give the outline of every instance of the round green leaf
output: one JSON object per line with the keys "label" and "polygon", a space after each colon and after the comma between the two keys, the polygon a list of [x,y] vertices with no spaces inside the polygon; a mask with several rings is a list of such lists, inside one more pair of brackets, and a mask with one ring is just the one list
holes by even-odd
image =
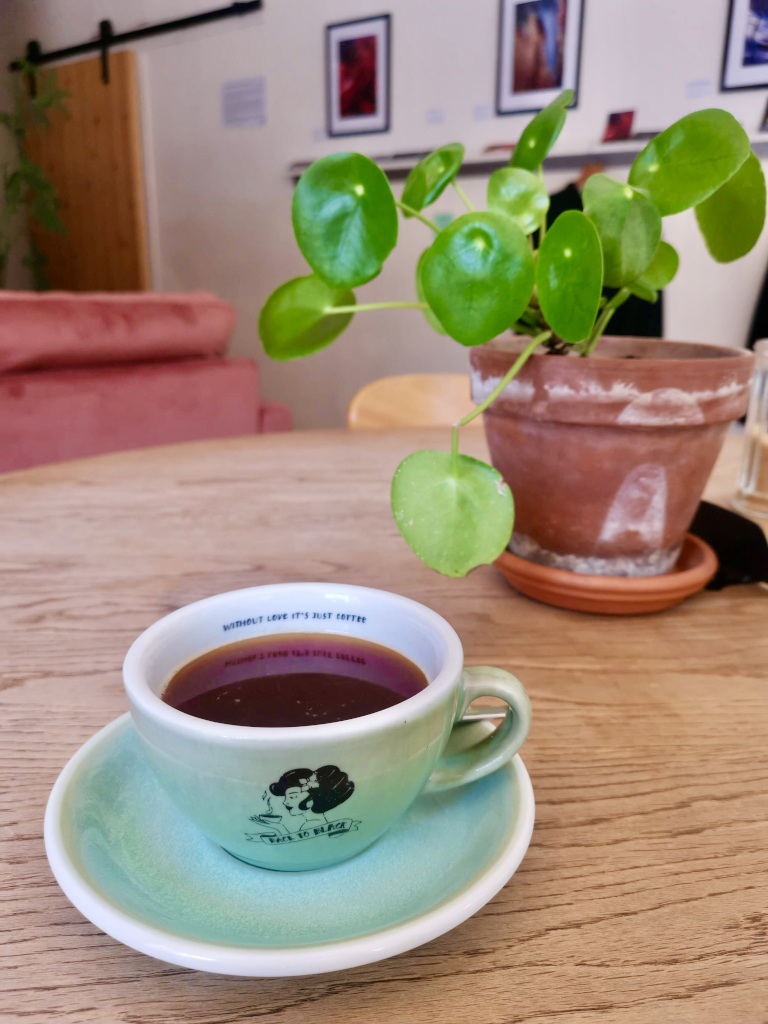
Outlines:
{"label": "round green leaf", "polygon": [[523,131],[510,160],[510,166],[523,168],[529,170],[535,170],[540,166],[559,135],[566,120],[566,107],[573,102],[574,92],[569,89],[564,91],[533,118]]}
{"label": "round green leaf", "polygon": [[[416,275],[416,290],[419,301],[423,303],[427,301],[423,286],[422,277],[422,272],[425,258],[429,250],[427,248],[421,255],[417,264]],[[437,317],[431,309],[426,309],[423,312],[425,318],[431,327],[439,333],[444,335],[447,333]]]}
{"label": "round green leaf", "polygon": [[559,337],[572,344],[589,338],[598,311],[603,282],[602,252],[596,228],[583,212],[572,210],[559,215],[540,245],[537,269],[537,284],[540,306],[548,324]]}
{"label": "round green leaf", "polygon": [[679,264],[679,256],[674,247],[665,241],[660,241],[653,260],[643,273],[641,278],[642,282],[652,289],[662,289],[668,285],[676,275]]}
{"label": "round green leaf", "polygon": [[449,335],[462,344],[469,346],[485,343],[510,327],[525,309],[532,294],[534,278],[533,256],[526,237],[518,226],[505,215],[491,211],[464,214],[438,234],[422,260],[421,279],[426,300]]}
{"label": "round green leaf", "polygon": [[313,270],[329,284],[342,287],[353,287],[369,281],[380,273],[384,261],[396,244],[398,232],[398,218],[393,194],[385,174],[373,161],[359,154],[341,153],[325,157],[312,164],[301,177],[294,192],[292,207],[293,228],[300,249]]}
{"label": "round green leaf", "polygon": [[759,238],[765,221],[766,209],[766,184],[760,161],[751,151],[748,158],[731,178],[707,199],[695,208],[696,219],[710,254],[719,262],[728,262],[738,259],[751,250]]}
{"label": "round green leaf", "polygon": [[[402,203],[418,211],[431,204],[439,197],[447,186],[455,177],[461,166],[464,157],[465,147],[460,143],[454,143],[439,148],[421,160],[411,171],[406,180],[402,196]],[[404,211],[405,216],[412,215]]]}
{"label": "round green leaf", "polygon": [[287,360],[307,355],[326,347],[342,333],[352,320],[352,313],[326,315],[325,310],[334,306],[354,305],[356,300],[352,291],[330,287],[315,275],[292,279],[280,286],[270,295],[260,313],[258,327],[260,337],[267,355],[276,360]]}
{"label": "round green leaf", "polygon": [[508,486],[494,467],[461,454],[455,467],[451,453],[423,450],[408,456],[399,466],[393,478],[391,496],[393,516],[402,536],[418,556],[431,568],[451,577],[463,577],[476,566],[493,562],[507,546],[511,535],[514,518],[514,503]]}
{"label": "round green leaf", "polygon": [[709,109],[687,115],[656,136],[636,158],[630,171],[629,183],[635,187],[645,189],[662,216],[678,213],[702,202],[723,185],[742,165],[750,153],[749,139],[745,131],[731,114],[719,109]]}
{"label": "round green leaf", "polygon": [[489,209],[502,213],[514,220],[525,234],[529,234],[541,227],[549,210],[550,200],[542,183],[537,176],[522,168],[503,168],[493,172],[488,182],[487,203]]}
{"label": "round green leaf", "polygon": [[645,194],[630,186],[621,184],[603,174],[595,174],[588,179],[583,190],[584,211],[596,227],[602,244],[604,263],[604,285],[619,288],[639,278],[652,261],[661,237],[662,223],[660,213]]}

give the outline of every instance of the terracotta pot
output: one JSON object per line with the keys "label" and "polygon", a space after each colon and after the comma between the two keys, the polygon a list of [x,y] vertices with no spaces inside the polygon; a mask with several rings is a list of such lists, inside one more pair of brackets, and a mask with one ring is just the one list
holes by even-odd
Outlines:
{"label": "terracotta pot", "polygon": [[[753,353],[727,347],[636,338],[604,338],[591,357],[535,355],[483,416],[492,461],[506,479],[516,500],[515,530],[509,548],[516,554],[544,565],[583,573],[620,576],[657,576],[672,569],[729,425],[745,411],[753,363]],[[484,399],[504,375],[527,340],[509,336],[471,350],[472,394],[475,403]]]}

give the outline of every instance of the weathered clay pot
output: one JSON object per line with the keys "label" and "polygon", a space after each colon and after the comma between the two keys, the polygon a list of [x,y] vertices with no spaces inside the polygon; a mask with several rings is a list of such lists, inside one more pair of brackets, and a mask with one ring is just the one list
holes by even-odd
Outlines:
{"label": "weathered clay pot", "polygon": [[[508,482],[515,499],[515,525],[510,550],[542,565],[584,573],[607,575],[647,576],[663,574],[672,569],[729,425],[745,411],[753,363],[751,352],[711,345],[628,338],[603,338],[590,358],[535,354],[483,416],[492,462]],[[472,398],[479,403],[498,383],[528,339],[500,338],[471,350]]]}

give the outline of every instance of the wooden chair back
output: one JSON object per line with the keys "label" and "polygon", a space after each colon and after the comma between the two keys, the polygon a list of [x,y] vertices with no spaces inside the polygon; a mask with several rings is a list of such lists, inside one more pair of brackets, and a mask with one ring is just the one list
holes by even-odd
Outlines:
{"label": "wooden chair back", "polygon": [[[411,374],[380,378],[363,387],[353,398],[348,408],[347,423],[349,428],[363,430],[426,426],[449,426],[476,408],[470,397],[469,375],[454,373],[435,373],[431,374]],[[467,428],[482,427],[482,417],[478,416]]]}

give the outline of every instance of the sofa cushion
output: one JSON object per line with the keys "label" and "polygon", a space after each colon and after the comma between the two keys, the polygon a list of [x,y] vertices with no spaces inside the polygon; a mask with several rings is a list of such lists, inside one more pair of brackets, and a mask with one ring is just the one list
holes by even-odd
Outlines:
{"label": "sofa cushion", "polygon": [[0,292],[0,373],[12,370],[68,367],[220,355],[224,352],[235,323],[235,312],[232,306],[207,293],[169,294],[147,292],[135,293]]}
{"label": "sofa cushion", "polygon": [[229,360],[199,360],[102,368],[74,369],[0,375],[0,472],[132,448],[254,433],[259,429],[259,394],[258,369],[250,359]]}

